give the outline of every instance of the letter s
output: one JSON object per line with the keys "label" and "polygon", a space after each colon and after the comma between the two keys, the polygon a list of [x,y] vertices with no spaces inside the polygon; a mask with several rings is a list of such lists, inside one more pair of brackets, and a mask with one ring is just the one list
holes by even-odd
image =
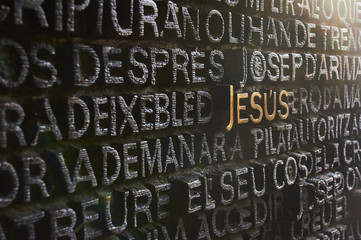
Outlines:
{"label": "letter s", "polygon": [[289,108],[288,103],[282,100],[282,96],[285,95],[287,98],[288,96],[288,92],[284,90],[282,90],[279,95],[279,104],[282,106],[286,109],[286,113],[283,115],[281,111],[282,110],[278,110],[278,114],[281,119],[287,119],[289,115]]}
{"label": "letter s", "polygon": [[261,95],[259,92],[254,92],[251,96],[250,103],[251,101],[250,105],[251,103],[251,108],[252,108],[259,111],[260,112],[259,117],[258,119],[255,119],[252,114],[250,114],[250,118],[252,122],[256,124],[262,121],[263,115],[263,111],[262,107],[258,104],[257,105],[254,101],[254,98],[257,96],[260,100],[262,96]]}

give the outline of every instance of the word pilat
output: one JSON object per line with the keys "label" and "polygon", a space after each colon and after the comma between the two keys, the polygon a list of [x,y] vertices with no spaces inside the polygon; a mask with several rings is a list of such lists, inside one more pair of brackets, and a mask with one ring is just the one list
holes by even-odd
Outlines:
{"label": "word pilat", "polygon": [[296,149],[304,145],[330,141],[349,136],[358,136],[360,128],[359,119],[360,115],[353,113],[347,113],[343,114],[338,114],[326,116],[293,119],[290,123],[276,123],[269,127],[247,129],[246,132],[252,136],[254,147],[252,153],[253,158],[257,158],[266,155],[278,154]]}

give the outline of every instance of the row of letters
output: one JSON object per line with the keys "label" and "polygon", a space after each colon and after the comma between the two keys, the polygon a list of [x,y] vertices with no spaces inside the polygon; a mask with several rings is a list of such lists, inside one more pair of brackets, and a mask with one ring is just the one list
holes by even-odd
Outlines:
{"label": "row of letters", "polygon": [[[15,0],[11,6],[3,6],[6,11],[2,21],[10,17],[10,10],[13,10],[13,18],[11,22],[17,25],[22,25],[27,23],[23,15],[24,10],[35,13],[34,18],[38,19],[38,26],[42,28],[50,28],[56,31],[65,31],[70,32],[79,31],[79,20],[85,17],[89,19],[90,8],[95,9],[95,17],[92,17],[90,23],[98,34],[101,34],[107,30],[104,26],[106,22],[109,22],[112,30],[121,36],[130,36],[136,34],[140,36],[144,36],[146,31],[153,31],[155,37],[166,35],[172,33],[180,38],[186,38],[187,26],[192,30],[196,40],[200,40],[199,35],[199,26],[201,22],[208,36],[208,40],[212,41],[216,39],[211,30],[215,20],[219,22],[214,25],[225,24],[220,12],[214,9],[201,14],[200,19],[200,10],[177,5],[171,1],[131,0],[121,3],[115,0],[107,2],[103,0],[91,1],[80,1],[80,3],[69,1],[65,4],[59,1],[55,2],[52,7],[55,8],[55,14],[51,16],[48,4],[44,4],[45,0],[35,2],[28,0]],[[361,23],[361,4],[356,0],[349,1],[345,0],[324,0],[320,1],[310,0],[274,0],[270,1],[258,0],[248,0],[244,1],[234,0],[221,0],[231,6],[242,5],[246,11],[266,11],[277,16],[279,14],[286,14],[294,17],[314,19],[317,20],[322,19],[327,21],[334,20],[340,22],[346,27]],[[125,19],[119,16],[125,15]],[[43,8],[44,5],[48,7]]]}

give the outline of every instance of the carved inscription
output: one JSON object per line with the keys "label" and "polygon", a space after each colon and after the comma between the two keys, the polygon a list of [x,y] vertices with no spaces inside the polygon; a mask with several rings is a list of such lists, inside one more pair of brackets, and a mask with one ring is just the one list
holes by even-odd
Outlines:
{"label": "carved inscription", "polygon": [[0,139],[0,239],[189,239],[237,239],[348,240],[361,239],[361,102],[360,98],[361,64],[361,0],[229,0],[185,1],[173,0],[0,0]]}

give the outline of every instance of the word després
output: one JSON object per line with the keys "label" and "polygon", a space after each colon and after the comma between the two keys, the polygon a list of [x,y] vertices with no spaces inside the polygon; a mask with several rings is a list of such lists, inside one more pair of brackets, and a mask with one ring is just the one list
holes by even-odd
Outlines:
{"label": "word despr\u00e9s", "polygon": [[[178,48],[169,49],[155,48],[143,48],[138,46],[134,46],[129,48],[122,48],[111,46],[101,46],[81,44],[75,44],[58,47],[53,44],[42,42],[36,42],[29,45],[31,46],[24,46],[16,41],[8,39],[0,39],[0,52],[7,64],[7,72],[0,71],[0,87],[12,88],[25,84],[28,78],[33,78],[33,86],[44,89],[60,85],[64,85],[71,81],[73,86],[80,87],[88,87],[101,81],[106,84],[125,84],[130,83],[136,85],[156,85],[161,72],[172,72],[169,83],[173,84],[179,82],[187,84],[196,83],[203,83],[211,81],[218,82],[222,81],[224,70],[222,63],[224,56],[220,50],[202,51],[188,51]],[[71,57],[68,61],[59,63],[60,59],[64,58],[64,54]],[[71,72],[73,76],[65,77],[69,71]],[[27,53],[26,51],[27,47],[31,50]],[[34,69],[40,69],[35,73]],[[13,72],[18,74],[10,74]]]}

